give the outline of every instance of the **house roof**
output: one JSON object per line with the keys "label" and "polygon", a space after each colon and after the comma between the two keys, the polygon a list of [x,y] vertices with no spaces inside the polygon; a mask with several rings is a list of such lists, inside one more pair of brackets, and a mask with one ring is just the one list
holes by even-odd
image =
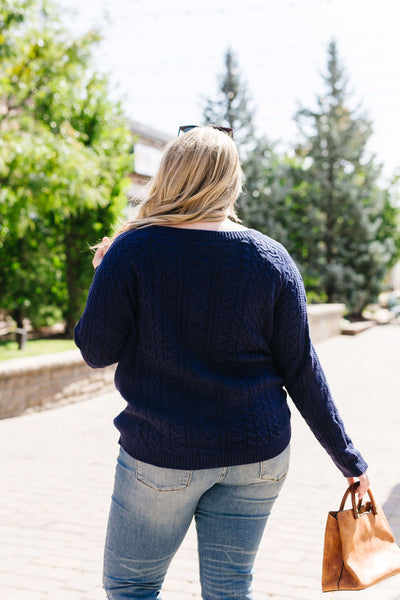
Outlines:
{"label": "house roof", "polygon": [[133,134],[138,136],[143,139],[154,143],[163,146],[169,143],[173,138],[173,136],[160,131],[152,127],[143,124],[136,121],[131,120],[130,123],[131,130]]}

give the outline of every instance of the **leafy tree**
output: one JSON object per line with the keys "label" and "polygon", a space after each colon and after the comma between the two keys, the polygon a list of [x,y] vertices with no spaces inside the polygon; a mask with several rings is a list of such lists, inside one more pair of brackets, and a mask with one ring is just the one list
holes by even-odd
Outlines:
{"label": "leafy tree", "polygon": [[65,319],[67,335],[71,335],[82,308],[92,272],[85,249],[109,230],[125,207],[124,176],[132,167],[132,141],[130,131],[118,105],[108,101],[107,79],[94,72],[91,63],[92,47],[100,39],[93,31],[75,40],[63,27],[53,3],[39,0],[0,0],[1,47],[0,52],[0,259],[0,305],[11,312],[20,325],[24,316],[29,317],[34,325],[41,325],[48,317]]}
{"label": "leafy tree", "polygon": [[296,120],[304,139],[295,152],[302,165],[299,178],[298,167],[291,168],[290,175],[294,182],[290,201],[302,214],[300,221],[293,219],[291,229],[298,228],[295,247],[291,249],[298,261],[304,266],[305,278],[309,288],[321,300],[331,302],[345,302],[352,313],[360,314],[364,306],[380,291],[383,278],[397,255],[398,233],[389,194],[378,184],[381,168],[373,156],[368,155],[367,144],[372,132],[371,123],[359,113],[359,109],[351,110],[348,104],[347,81],[339,61],[335,42],[331,42],[328,53],[328,69],[325,77],[326,93],[317,98],[317,108],[313,110],[303,108],[298,111]]}

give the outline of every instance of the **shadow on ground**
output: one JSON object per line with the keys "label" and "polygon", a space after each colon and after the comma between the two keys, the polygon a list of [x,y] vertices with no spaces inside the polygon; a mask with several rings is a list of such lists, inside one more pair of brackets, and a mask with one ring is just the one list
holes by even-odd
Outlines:
{"label": "shadow on ground", "polygon": [[384,512],[391,527],[394,536],[397,543],[400,544],[400,483],[395,485],[392,489],[388,498],[382,506]]}

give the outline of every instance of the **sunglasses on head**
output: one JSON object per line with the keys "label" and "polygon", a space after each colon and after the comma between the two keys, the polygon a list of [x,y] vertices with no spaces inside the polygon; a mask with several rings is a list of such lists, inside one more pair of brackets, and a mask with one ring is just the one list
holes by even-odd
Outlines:
{"label": "sunglasses on head", "polygon": [[[233,128],[217,126],[218,125],[212,125],[212,127],[227,134],[228,135],[232,138],[233,138]],[[185,126],[180,126],[178,132],[178,137],[181,133],[185,133],[195,128],[200,127],[197,125],[183,125]]]}

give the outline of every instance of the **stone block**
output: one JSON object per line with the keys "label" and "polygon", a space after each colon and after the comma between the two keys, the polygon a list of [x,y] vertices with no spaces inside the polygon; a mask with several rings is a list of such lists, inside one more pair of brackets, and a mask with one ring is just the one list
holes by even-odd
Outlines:
{"label": "stone block", "polygon": [[345,304],[312,304],[308,306],[308,314],[310,329],[310,333],[312,341],[315,344],[338,335],[341,333],[341,323],[345,309]]}

